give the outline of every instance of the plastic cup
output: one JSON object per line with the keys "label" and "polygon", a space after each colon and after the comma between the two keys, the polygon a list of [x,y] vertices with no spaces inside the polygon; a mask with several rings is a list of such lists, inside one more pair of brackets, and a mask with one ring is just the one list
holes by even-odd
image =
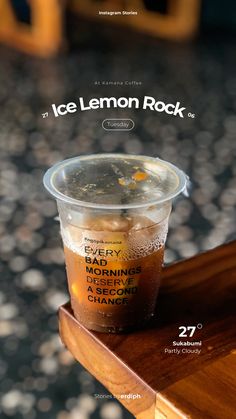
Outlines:
{"label": "plastic cup", "polygon": [[118,154],[95,154],[97,155],[80,156],[60,162],[48,170],[44,177],[44,184],[47,189],[57,200],[64,248],[68,282],[72,308],[77,319],[88,329],[104,332],[120,332],[141,326],[153,316],[160,283],[165,243],[168,229],[168,221],[171,210],[172,199],[186,188],[187,176],[174,165],[159,159],[145,156]]}

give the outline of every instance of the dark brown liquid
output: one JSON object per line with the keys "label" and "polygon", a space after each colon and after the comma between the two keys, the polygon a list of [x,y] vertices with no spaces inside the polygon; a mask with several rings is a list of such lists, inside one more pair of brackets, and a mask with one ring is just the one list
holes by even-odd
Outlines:
{"label": "dark brown liquid", "polygon": [[[142,241],[147,247],[150,237],[158,239],[159,227],[153,226],[144,228],[138,231],[120,232],[100,232],[93,231],[89,237],[97,237],[99,242],[103,236],[105,240],[101,243],[93,243],[93,239],[87,239],[81,248],[81,252],[73,250],[65,244],[65,255],[69,288],[73,310],[77,319],[89,329],[107,332],[118,332],[142,324],[153,315],[160,282],[161,270],[163,261],[164,245],[157,247],[152,253],[149,248],[149,254],[145,254],[145,249],[140,251],[138,257],[134,257],[136,253],[132,251],[131,246],[133,242]],[[145,218],[139,220],[141,224],[148,225]],[[73,237],[76,237],[76,228],[74,227]]]}

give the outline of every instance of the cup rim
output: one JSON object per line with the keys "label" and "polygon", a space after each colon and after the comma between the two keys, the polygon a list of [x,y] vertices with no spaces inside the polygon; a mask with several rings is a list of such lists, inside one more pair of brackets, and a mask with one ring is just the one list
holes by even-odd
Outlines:
{"label": "cup rim", "polygon": [[[43,179],[43,183],[48,192],[57,200],[69,204],[76,206],[90,208],[96,210],[106,210],[136,209],[150,207],[154,205],[159,205],[171,200],[185,190],[187,185],[188,177],[183,171],[171,163],[157,157],[153,157],[142,155],[119,153],[98,153],[96,154],[82,155],[60,161],[48,169],[44,175]],[[72,163],[94,159],[104,158],[108,159],[113,158],[118,158],[122,159],[127,158],[135,160],[136,159],[142,159],[148,162],[154,162],[158,161],[160,165],[164,166],[175,175],[178,180],[177,187],[172,191],[162,197],[151,199],[147,202],[143,203],[119,204],[112,204],[94,203],[75,199],[64,194],[57,189],[54,183],[54,179],[58,172]]]}

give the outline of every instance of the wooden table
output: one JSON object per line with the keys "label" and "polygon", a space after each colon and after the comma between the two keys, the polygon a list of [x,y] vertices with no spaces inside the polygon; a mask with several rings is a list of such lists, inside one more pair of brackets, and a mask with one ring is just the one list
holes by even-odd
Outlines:
{"label": "wooden table", "polygon": [[[161,291],[158,298],[156,318],[143,330],[121,335],[105,334],[90,331],[83,327],[74,317],[69,304],[59,309],[60,329],[61,339],[77,360],[107,388],[109,392],[118,397],[121,403],[138,419],[168,418],[231,419],[236,418],[236,338],[235,334],[236,280],[236,241],[171,266],[164,269]],[[197,326],[192,337],[179,337],[179,326]],[[203,346],[173,346],[173,341],[201,341]],[[201,353],[168,353],[167,350],[199,349]],[[130,395],[141,398],[124,398]]]}

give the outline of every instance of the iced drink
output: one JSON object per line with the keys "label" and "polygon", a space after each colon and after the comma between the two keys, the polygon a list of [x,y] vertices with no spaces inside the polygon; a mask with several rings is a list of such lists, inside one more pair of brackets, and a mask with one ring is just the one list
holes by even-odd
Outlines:
{"label": "iced drink", "polygon": [[161,276],[165,243],[168,227],[168,220],[171,209],[171,198],[184,188],[186,178],[183,173],[168,163],[148,157],[105,154],[81,157],[63,162],[51,169],[47,179],[51,179],[50,189],[45,181],[47,187],[57,198],[61,224],[61,232],[64,246],[67,274],[72,307],[75,317],[89,329],[105,332],[119,332],[143,325],[154,313]]}

